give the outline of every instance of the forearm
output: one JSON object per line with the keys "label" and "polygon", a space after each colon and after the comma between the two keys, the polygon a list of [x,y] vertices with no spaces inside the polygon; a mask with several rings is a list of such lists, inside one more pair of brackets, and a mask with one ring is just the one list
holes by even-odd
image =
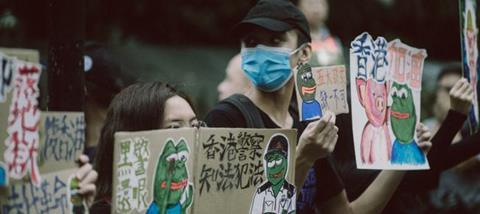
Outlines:
{"label": "forearm", "polygon": [[295,183],[297,195],[298,197],[299,193],[299,192],[302,188],[304,184],[306,176],[307,176],[309,169],[313,166],[313,162],[309,161],[305,158],[300,155],[299,154],[296,158],[295,163]]}
{"label": "forearm", "polygon": [[449,147],[456,134],[461,128],[467,116],[454,110],[450,110],[447,115],[446,119],[442,123],[439,129],[432,139],[432,147],[427,156],[432,169],[436,169],[438,164],[445,158],[446,151]]}
{"label": "forearm", "polygon": [[450,168],[462,162],[467,160],[476,155],[480,153],[480,132],[478,132],[471,136],[464,139],[458,143],[451,145],[446,152],[444,157],[438,166],[438,170],[445,170]]}
{"label": "forearm", "polygon": [[363,193],[354,201],[350,204],[354,213],[381,213],[395,192],[398,186],[401,182],[406,171],[389,171],[383,170]]}

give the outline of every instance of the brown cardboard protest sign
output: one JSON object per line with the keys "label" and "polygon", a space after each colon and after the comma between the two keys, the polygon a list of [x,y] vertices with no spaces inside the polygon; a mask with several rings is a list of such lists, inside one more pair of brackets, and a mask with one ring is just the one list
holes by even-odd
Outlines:
{"label": "brown cardboard protest sign", "polygon": [[298,66],[295,72],[295,79],[298,108],[301,121],[306,121],[318,119],[328,110],[333,112],[336,114],[347,113],[349,112],[347,100],[346,77],[346,73],[345,66],[341,65],[320,67],[311,67],[307,64]]}
{"label": "brown cardboard protest sign", "polygon": [[79,183],[78,179],[73,177],[75,171],[77,167],[75,160],[83,151],[85,139],[85,121],[83,112],[40,112],[38,105],[39,90],[38,86],[41,70],[38,60],[38,50],[8,49],[0,48],[0,169],[0,195],[0,213],[74,213],[83,213],[88,211],[82,198],[76,193]]}
{"label": "brown cardboard protest sign", "polygon": [[41,174],[75,168],[77,167],[75,160],[83,153],[85,138],[85,120],[83,112],[41,112],[40,125],[40,135],[39,168]]}
{"label": "brown cardboard protest sign", "polygon": [[137,132],[120,132],[115,135],[113,174],[112,213],[144,213],[148,212],[163,213],[170,211],[176,211],[180,213],[249,213],[295,211],[294,163],[296,139],[296,130],[260,129],[192,128],[193,129],[160,130]]}

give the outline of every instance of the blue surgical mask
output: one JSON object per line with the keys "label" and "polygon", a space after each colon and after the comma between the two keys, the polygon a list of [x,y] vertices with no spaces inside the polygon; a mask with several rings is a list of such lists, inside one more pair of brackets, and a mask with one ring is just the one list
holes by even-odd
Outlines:
{"label": "blue surgical mask", "polygon": [[291,49],[282,47],[270,47],[262,45],[258,45],[254,48],[242,48],[241,57],[242,55],[242,68],[247,76],[258,89],[267,92],[272,92],[280,89],[289,81],[293,74],[290,64],[290,56],[300,49],[301,47],[293,51]]}

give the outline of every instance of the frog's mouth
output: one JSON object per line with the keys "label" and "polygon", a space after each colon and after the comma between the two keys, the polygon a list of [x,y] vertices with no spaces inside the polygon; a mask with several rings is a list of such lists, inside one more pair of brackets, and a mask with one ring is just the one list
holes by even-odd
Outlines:
{"label": "frog's mouth", "polygon": [[[170,186],[170,190],[178,190],[183,188],[187,186],[188,184],[188,179],[184,179],[178,182],[174,182],[172,181]],[[165,182],[164,180],[161,184],[161,188],[165,189],[166,188],[167,188],[166,180]]]}
{"label": "frog's mouth", "polygon": [[411,116],[410,115],[409,113],[405,113],[391,110],[393,111],[391,111],[392,116],[398,119],[407,119]]}
{"label": "frog's mouth", "polygon": [[283,176],[283,172],[282,174],[283,170],[282,170],[277,173],[271,175],[273,178],[278,179],[276,178],[281,178]]}
{"label": "frog's mouth", "polygon": [[316,86],[308,87],[302,86],[302,94],[314,94],[316,89]]}

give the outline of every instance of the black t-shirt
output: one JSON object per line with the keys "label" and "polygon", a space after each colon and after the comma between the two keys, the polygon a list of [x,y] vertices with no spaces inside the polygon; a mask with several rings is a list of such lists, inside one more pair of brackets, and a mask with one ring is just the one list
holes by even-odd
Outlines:
{"label": "black t-shirt", "polygon": [[[429,190],[437,186],[440,172],[453,165],[460,162],[455,160],[460,159],[464,160],[468,157],[473,155],[479,152],[480,148],[479,143],[464,142],[449,146],[450,143],[453,138],[465,119],[465,117],[460,114],[451,110],[447,116],[448,125],[446,122],[431,140],[433,145],[428,155],[431,170],[423,171],[408,171],[401,183],[383,211],[383,213],[423,213],[427,211],[426,196]],[[337,169],[344,183],[347,195],[350,201],[356,200],[368,187],[376,178],[381,171],[379,170],[365,170],[356,168],[354,147],[351,126],[351,115],[347,114],[337,118],[337,127],[339,122],[343,124],[339,129],[339,139],[333,154],[336,163]],[[469,148],[459,148],[464,145]],[[467,139],[463,141],[471,141],[471,139]]]}
{"label": "black t-shirt", "polygon": [[[303,187],[297,200],[297,213],[314,213],[314,203],[320,203],[338,194],[343,191],[343,184],[337,173],[334,169],[335,168],[333,159],[331,157],[317,160],[314,165],[309,171]],[[241,128],[247,126],[245,119],[240,111],[234,106],[228,103],[219,103],[209,112],[205,119],[205,121],[209,127],[224,127]],[[293,108],[289,111],[294,121],[293,128],[296,128],[298,133],[297,138],[302,134],[306,124],[302,124],[299,122],[298,115]],[[265,128],[281,128],[274,123],[266,113],[257,108],[263,120]]]}

